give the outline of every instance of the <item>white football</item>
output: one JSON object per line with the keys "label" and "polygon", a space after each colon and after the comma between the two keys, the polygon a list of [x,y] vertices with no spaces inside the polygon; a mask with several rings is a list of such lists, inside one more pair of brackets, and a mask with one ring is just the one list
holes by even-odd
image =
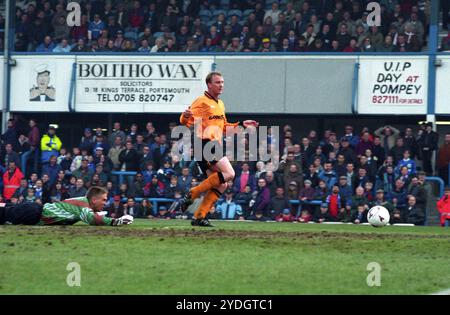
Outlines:
{"label": "white football", "polygon": [[388,224],[390,219],[390,215],[388,210],[385,207],[381,206],[374,206],[368,211],[367,218],[369,224],[375,227],[382,227]]}

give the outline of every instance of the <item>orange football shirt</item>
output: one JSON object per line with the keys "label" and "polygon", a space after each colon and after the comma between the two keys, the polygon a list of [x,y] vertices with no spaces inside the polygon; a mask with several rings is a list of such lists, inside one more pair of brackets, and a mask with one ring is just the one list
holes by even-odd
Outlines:
{"label": "orange football shirt", "polygon": [[194,101],[189,108],[193,114],[190,118],[185,118],[181,113],[180,119],[180,123],[190,128],[194,125],[195,122],[201,120],[201,124],[197,125],[202,127],[196,129],[196,136],[202,139],[222,142],[223,135],[226,131],[226,126],[231,126],[235,127],[239,125],[239,122],[235,123],[228,123],[225,114],[225,109],[223,101],[219,99],[218,100],[213,97],[207,92],[206,92]]}

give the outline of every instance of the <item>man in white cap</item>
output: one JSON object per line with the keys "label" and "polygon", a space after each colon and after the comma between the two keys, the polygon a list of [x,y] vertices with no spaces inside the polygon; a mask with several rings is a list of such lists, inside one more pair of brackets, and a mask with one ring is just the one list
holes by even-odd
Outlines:
{"label": "man in white cap", "polygon": [[37,79],[36,77],[37,86],[33,86],[30,90],[30,101],[55,101],[55,89],[53,86],[49,86],[50,80],[50,72],[48,68],[47,64],[41,64],[34,69],[37,73]]}

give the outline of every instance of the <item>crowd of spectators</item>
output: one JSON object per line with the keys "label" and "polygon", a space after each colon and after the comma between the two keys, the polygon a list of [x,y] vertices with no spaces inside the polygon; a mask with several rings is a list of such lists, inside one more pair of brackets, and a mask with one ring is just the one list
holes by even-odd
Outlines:
{"label": "crowd of spectators", "polygon": [[[278,165],[272,161],[253,161],[247,147],[244,161],[231,161],[236,173],[235,181],[229,181],[223,197],[211,211],[210,218],[267,221],[321,222],[330,221],[365,223],[368,209],[375,205],[384,205],[391,213],[391,223],[405,223],[424,225],[427,201],[431,188],[425,177],[433,174],[431,158],[437,150],[436,167],[440,176],[445,177],[450,160],[450,134],[446,134],[444,143],[438,149],[438,134],[432,130],[432,123],[424,123],[415,131],[409,127],[401,131],[392,126],[384,126],[371,132],[367,127],[355,132],[350,124],[340,131],[326,130],[321,137],[313,130],[301,137],[294,133],[290,125],[283,126],[278,140],[268,132],[269,151],[281,159]],[[177,123],[170,123],[167,131],[159,132],[150,121],[144,127],[133,124],[124,130],[120,122],[115,122],[113,130],[106,134],[99,128],[85,128],[78,145],[70,148],[63,145],[53,125],[41,133],[35,120],[31,119],[28,126],[19,126],[19,120],[9,119],[7,131],[1,135],[3,145],[0,157],[0,186],[3,201],[15,204],[27,201],[41,203],[52,202],[85,195],[88,188],[93,185],[106,187],[109,192],[106,212],[113,217],[130,214],[136,217],[162,218],[189,217],[193,212],[180,213],[178,202],[187,190],[199,183],[203,178],[195,162],[172,152],[179,152],[179,144],[169,135]],[[151,198],[169,198],[172,202],[159,202],[157,210],[153,206]],[[120,181],[113,171],[135,172]],[[245,140],[242,145],[249,146]]]}
{"label": "crowd of spectators", "polygon": [[381,0],[381,23],[380,27],[368,25],[367,1],[361,0],[294,0],[290,1],[254,0],[193,0],[189,1],[171,0],[136,0],[132,1],[110,0],[79,0],[82,10],[81,25],[72,27],[67,24],[66,0],[17,0],[16,4],[15,31],[15,51],[60,52],[137,52],[146,53],[169,52],[353,52],[420,52],[426,43],[429,0]]}

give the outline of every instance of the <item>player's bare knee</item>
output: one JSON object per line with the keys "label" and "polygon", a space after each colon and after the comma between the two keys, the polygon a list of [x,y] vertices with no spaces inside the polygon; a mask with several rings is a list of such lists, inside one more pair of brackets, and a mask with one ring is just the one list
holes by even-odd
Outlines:
{"label": "player's bare knee", "polygon": [[227,172],[226,181],[234,180],[235,176],[235,172],[233,168],[232,168]]}

